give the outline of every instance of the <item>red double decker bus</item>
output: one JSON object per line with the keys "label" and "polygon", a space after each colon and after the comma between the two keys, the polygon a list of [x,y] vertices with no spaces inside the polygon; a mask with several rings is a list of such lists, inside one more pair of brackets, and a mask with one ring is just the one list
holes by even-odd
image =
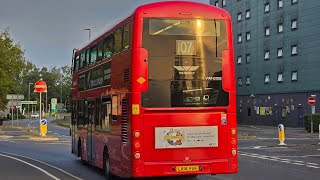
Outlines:
{"label": "red double decker bus", "polygon": [[235,74],[233,58],[232,32],[230,15],[224,10],[216,7],[200,3],[180,2],[162,2],[149,4],[138,7],[131,15],[80,49],[74,50],[73,65],[72,102],[73,106],[72,121],[72,153],[90,164],[103,169],[108,179],[112,174],[122,177],[144,177],[167,176],[232,173],[236,173],[238,169],[237,152],[237,134],[236,127]]}

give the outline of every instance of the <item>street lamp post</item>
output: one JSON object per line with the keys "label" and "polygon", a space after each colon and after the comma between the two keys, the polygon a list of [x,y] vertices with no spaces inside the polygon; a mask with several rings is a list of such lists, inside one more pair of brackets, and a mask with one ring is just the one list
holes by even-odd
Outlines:
{"label": "street lamp post", "polygon": [[[28,101],[30,101],[30,85],[35,83],[29,83],[29,87],[28,96]],[[29,107],[29,103],[28,106],[28,115],[30,118]]]}
{"label": "street lamp post", "polygon": [[91,38],[91,30],[92,29],[88,28],[83,30],[88,31],[89,35],[89,42]]}

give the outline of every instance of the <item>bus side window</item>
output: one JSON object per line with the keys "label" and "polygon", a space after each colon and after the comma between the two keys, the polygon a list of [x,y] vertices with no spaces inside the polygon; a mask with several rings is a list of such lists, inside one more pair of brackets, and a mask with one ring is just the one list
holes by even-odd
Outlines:
{"label": "bus side window", "polygon": [[80,57],[80,70],[84,68],[85,66],[86,68],[86,63],[85,59],[86,55],[85,57],[85,51],[83,52],[81,52]]}
{"label": "bus side window", "polygon": [[101,127],[102,123],[102,111],[101,113],[102,107],[101,100],[99,97],[96,101],[96,116],[95,120],[96,118],[95,125],[95,129],[97,130],[101,130],[102,126]]}
{"label": "bus side window", "polygon": [[111,130],[111,103],[112,102],[108,101],[102,104],[102,117],[101,115],[102,121],[102,130],[109,131]]}
{"label": "bus side window", "polygon": [[114,36],[114,41],[115,39],[114,46],[114,53],[116,54],[120,52],[121,52],[122,48],[122,38],[123,28],[121,27],[115,31]]}
{"label": "bus side window", "polygon": [[89,65],[90,63],[90,49],[89,49],[87,50],[86,51],[86,61],[85,65],[87,65],[85,67]]}
{"label": "bus side window", "polygon": [[103,57],[105,58],[109,58],[113,55],[114,49],[114,41],[113,34],[108,35],[104,40],[103,53],[104,54]]}
{"label": "bus side window", "polygon": [[90,59],[90,63],[93,64],[96,62],[97,58],[97,46],[93,46],[95,47],[91,48],[90,52],[91,54]]}
{"label": "bus side window", "polygon": [[129,22],[124,26],[123,33],[123,51],[128,49],[130,45],[129,46],[130,42],[130,22]]}
{"label": "bus side window", "polygon": [[100,41],[98,44],[97,60],[98,61],[102,60],[103,56],[103,47],[104,49],[103,45],[103,41]]}

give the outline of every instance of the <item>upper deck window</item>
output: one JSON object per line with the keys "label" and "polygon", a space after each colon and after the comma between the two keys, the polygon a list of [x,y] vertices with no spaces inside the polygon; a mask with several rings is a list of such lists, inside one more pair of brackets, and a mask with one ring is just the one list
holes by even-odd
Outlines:
{"label": "upper deck window", "polygon": [[96,62],[97,58],[97,47],[96,46],[92,48],[91,47],[91,51],[90,54],[91,52],[90,63],[93,64]]}
{"label": "upper deck window", "polygon": [[83,51],[82,53],[81,51],[80,58],[80,69],[82,69],[86,67],[86,63],[85,56],[86,58],[85,53],[85,51]]}
{"label": "upper deck window", "polygon": [[123,29],[122,27],[118,29],[117,29],[114,34],[114,52],[115,54],[121,52],[122,50],[122,37]]}
{"label": "upper deck window", "polygon": [[90,50],[89,48],[86,52],[86,65],[87,67],[90,63]]}
{"label": "upper deck window", "polygon": [[98,52],[97,57],[97,61],[98,61],[102,60],[103,56],[103,42],[101,42],[103,41],[99,42],[98,47],[97,54]]}
{"label": "upper deck window", "polygon": [[114,49],[114,41],[113,34],[111,34],[107,36],[104,40],[104,48],[103,52],[104,54],[104,58],[109,58],[113,55]]}
{"label": "upper deck window", "polygon": [[80,57],[81,56],[77,55],[74,63],[74,72],[77,72],[79,69],[80,61]]}
{"label": "upper deck window", "polygon": [[128,23],[124,26],[123,35],[123,50],[125,50],[129,48],[130,38],[130,23]]}

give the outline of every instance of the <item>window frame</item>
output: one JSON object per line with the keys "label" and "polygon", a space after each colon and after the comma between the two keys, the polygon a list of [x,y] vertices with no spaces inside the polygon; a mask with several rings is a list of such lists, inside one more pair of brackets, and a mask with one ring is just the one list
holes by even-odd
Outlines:
{"label": "window frame", "polygon": [[277,81],[278,83],[282,83],[284,81],[283,72],[281,72],[277,74]]}
{"label": "window frame", "polygon": [[251,39],[251,33],[252,32],[248,31],[246,33],[246,41],[250,41]]}
{"label": "window frame", "polygon": [[264,84],[270,84],[270,74],[265,74],[264,77]]}
{"label": "window frame", "polygon": [[247,86],[251,85],[251,77],[250,76],[246,76],[246,84]]}
{"label": "window frame", "polygon": [[270,26],[266,26],[265,29],[265,36],[268,37],[270,36]]}
{"label": "window frame", "polygon": [[283,58],[283,48],[281,47],[277,49],[277,58],[280,59],[278,58]]}
{"label": "window frame", "polygon": [[242,43],[242,34],[238,34],[237,42],[240,43]]}
{"label": "window frame", "polygon": [[242,20],[242,12],[238,12],[240,13],[237,13],[237,22],[241,22]]}
{"label": "window frame", "polygon": [[243,85],[242,80],[242,78],[240,77],[238,77],[237,82],[238,86],[242,86]]}
{"label": "window frame", "polygon": [[[96,44],[94,45],[89,48],[90,50],[90,65],[93,64],[95,64],[97,61],[97,55],[98,47]],[[96,53],[95,54],[95,59],[93,62],[93,57],[94,57],[92,53],[94,52],[94,48]]]}
{"label": "window frame", "polygon": [[283,23],[279,23],[277,24],[278,32],[279,33],[283,33],[284,29],[283,27]]}
{"label": "window frame", "polygon": [[278,4],[278,9],[282,9],[284,7],[284,3],[283,0],[278,0],[277,6]]}
{"label": "window frame", "polygon": [[[264,53],[264,60],[270,60],[270,50],[265,50]],[[267,56],[266,57],[266,55],[267,55]]]}
{"label": "window frame", "polygon": [[226,0],[222,0],[222,7],[225,7],[226,5]]}
{"label": "window frame", "polygon": [[250,19],[251,17],[251,10],[249,9],[247,9],[245,15],[245,19]]}
{"label": "window frame", "polygon": [[242,64],[242,56],[240,54],[237,58],[237,64]]}
{"label": "window frame", "polygon": [[268,2],[266,3],[265,4],[264,9],[264,13],[269,13],[270,11],[270,3]]}
{"label": "window frame", "polygon": [[[298,28],[298,20],[296,19],[292,19],[291,22],[291,30],[297,30]],[[292,26],[295,24],[295,27]]]}
{"label": "window frame", "polygon": [[[294,45],[292,45],[291,48],[291,56],[297,56],[298,54],[298,45],[296,44]],[[295,54],[293,51],[295,47]]]}
{"label": "window frame", "polygon": [[[103,43],[103,58],[109,59],[110,58],[114,55],[114,38],[113,33],[108,34],[105,38],[104,36]],[[107,53],[106,48],[108,48],[108,45],[111,45],[111,54],[109,58],[106,54]]]}
{"label": "window frame", "polygon": [[251,55],[252,54],[248,53],[246,55],[246,62],[248,65],[251,61]]}
{"label": "window frame", "polygon": [[[122,52],[123,46],[122,48],[123,44],[123,26],[121,26],[117,28],[113,33],[113,38],[114,36],[113,41],[114,39],[113,48],[113,55],[116,55]],[[122,31],[119,33],[119,37],[122,38],[118,41],[120,42],[117,42],[116,38],[118,31]],[[119,43],[120,44],[119,49],[116,49],[117,45],[117,43]]]}
{"label": "window frame", "polygon": [[[291,81],[295,82],[298,81],[298,71],[292,71],[291,74]],[[294,77],[294,73],[295,75],[295,80]]]}
{"label": "window frame", "polygon": [[[122,29],[123,29],[122,32],[122,37],[123,35],[122,40],[122,51],[126,51],[126,50],[130,49],[130,45],[131,39],[130,40],[131,36],[131,25],[130,21],[129,21],[125,23]],[[127,43],[128,43],[126,48],[125,43],[125,28],[128,28],[128,32]]]}

